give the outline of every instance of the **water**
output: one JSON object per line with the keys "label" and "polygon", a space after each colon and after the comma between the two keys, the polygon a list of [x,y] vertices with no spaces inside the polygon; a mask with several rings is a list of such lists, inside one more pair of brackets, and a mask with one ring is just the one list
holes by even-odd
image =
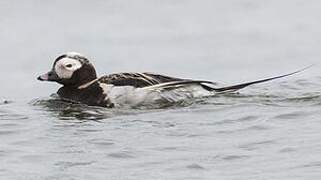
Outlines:
{"label": "water", "polygon": [[[321,3],[317,1],[286,0],[280,1],[241,0],[221,1],[204,0],[160,1],[73,1],[0,1],[0,46],[2,50],[0,56],[0,179],[113,179],[117,180],[162,179],[239,179],[321,179],[320,107],[321,103],[320,51],[321,41],[320,11]],[[64,51],[78,51],[90,56],[100,74],[125,71],[150,71],[188,78],[205,79],[230,84],[287,73],[311,64],[317,64],[311,69],[289,78],[247,88],[237,94],[219,95],[206,99],[198,99],[190,102],[164,108],[108,109],[58,101],[53,94],[60,86],[53,84],[36,82],[37,75],[49,70],[54,58]]]}

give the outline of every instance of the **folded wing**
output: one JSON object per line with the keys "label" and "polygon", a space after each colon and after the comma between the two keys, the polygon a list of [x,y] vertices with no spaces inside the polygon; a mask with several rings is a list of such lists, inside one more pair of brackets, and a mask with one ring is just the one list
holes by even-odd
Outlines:
{"label": "folded wing", "polygon": [[186,81],[183,79],[168,76],[150,73],[116,73],[118,74],[113,74],[105,76],[99,79],[99,82],[108,84],[112,84],[116,86],[134,86],[132,87],[140,88],[147,87],[164,83],[173,82],[177,82]]}

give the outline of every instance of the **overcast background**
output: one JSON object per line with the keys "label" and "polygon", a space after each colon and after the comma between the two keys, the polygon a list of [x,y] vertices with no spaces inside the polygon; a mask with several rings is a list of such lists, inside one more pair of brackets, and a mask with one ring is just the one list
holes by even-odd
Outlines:
{"label": "overcast background", "polygon": [[162,73],[181,77],[205,79],[228,83],[235,83],[289,72],[311,64],[317,64],[314,68],[289,79],[312,78],[319,75],[320,69],[319,65],[321,54],[321,1],[315,0],[229,0],[225,1],[217,0],[101,0],[90,1],[60,0],[31,0],[27,1],[9,0],[0,0],[0,79],[1,85],[0,94],[2,98],[21,98],[44,97],[58,88],[57,84],[42,84],[35,79],[38,75],[50,69],[55,58],[62,53],[68,51],[77,51],[87,55],[96,66],[97,70],[100,75],[117,72],[128,71],[145,71]]}

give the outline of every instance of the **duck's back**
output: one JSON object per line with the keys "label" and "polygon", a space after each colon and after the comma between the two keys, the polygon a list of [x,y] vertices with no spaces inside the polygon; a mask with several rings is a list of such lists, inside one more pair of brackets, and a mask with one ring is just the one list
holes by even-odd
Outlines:
{"label": "duck's back", "polygon": [[178,81],[183,81],[184,79],[177,78],[158,74],[150,73],[119,73],[115,74],[112,74],[101,77],[99,80],[100,83],[111,84],[115,86],[132,86],[136,88],[139,88],[151,86],[163,83]]}

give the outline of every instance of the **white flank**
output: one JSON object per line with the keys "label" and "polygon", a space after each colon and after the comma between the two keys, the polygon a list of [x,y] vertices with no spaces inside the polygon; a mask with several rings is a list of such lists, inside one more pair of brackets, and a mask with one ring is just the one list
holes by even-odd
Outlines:
{"label": "white flank", "polygon": [[193,98],[197,98],[201,97],[210,96],[214,94],[204,89],[198,85],[191,85],[167,91],[161,91],[142,88],[137,88],[130,86],[116,86],[109,84],[105,84],[101,83],[100,86],[104,90],[104,94],[106,94],[106,99],[109,99],[115,106],[129,107],[153,105],[160,103],[169,103],[167,102],[173,103]]}
{"label": "white flank", "polygon": [[71,78],[74,72],[82,67],[82,64],[77,60],[69,58],[63,58],[56,63],[55,67],[55,71],[59,77],[59,78],[63,79],[67,79]]}

